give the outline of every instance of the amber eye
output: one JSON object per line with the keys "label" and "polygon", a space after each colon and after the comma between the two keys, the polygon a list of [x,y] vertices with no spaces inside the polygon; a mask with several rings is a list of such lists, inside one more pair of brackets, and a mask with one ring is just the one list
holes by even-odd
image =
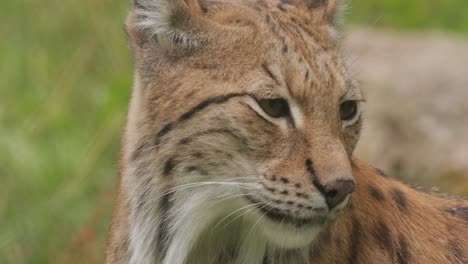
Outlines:
{"label": "amber eye", "polygon": [[354,118],[356,115],[358,111],[358,109],[356,101],[344,101],[340,106],[340,114],[341,120],[346,121],[348,121]]}
{"label": "amber eye", "polygon": [[275,99],[257,99],[258,103],[265,113],[274,118],[286,117],[289,116],[289,107],[287,101],[283,99],[279,98]]}

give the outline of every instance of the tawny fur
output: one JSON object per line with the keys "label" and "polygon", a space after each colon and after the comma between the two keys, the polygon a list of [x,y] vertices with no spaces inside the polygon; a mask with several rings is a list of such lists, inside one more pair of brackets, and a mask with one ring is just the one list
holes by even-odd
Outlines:
{"label": "tawny fur", "polygon": [[[229,264],[374,263],[468,263],[468,204],[466,200],[442,198],[414,190],[384,175],[379,171],[352,157],[361,129],[363,94],[352,78],[339,46],[340,40],[336,28],[341,4],[336,0],[135,0],[127,22],[127,29],[136,67],[134,86],[120,160],[119,190],[108,243],[107,263],[156,264],[225,263]],[[355,191],[337,206],[330,206],[324,197],[322,187],[334,181],[351,181],[355,183]],[[271,118],[256,100],[282,98],[287,101],[290,112],[288,118]],[[310,219],[307,225],[275,221],[268,212],[261,211],[265,206],[278,209],[296,219]],[[359,111],[352,120],[341,120],[339,110],[343,101],[359,102]]]}

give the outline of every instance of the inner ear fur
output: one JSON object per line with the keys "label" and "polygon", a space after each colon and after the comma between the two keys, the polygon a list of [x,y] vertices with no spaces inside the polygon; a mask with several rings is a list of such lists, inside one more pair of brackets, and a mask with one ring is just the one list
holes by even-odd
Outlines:
{"label": "inner ear fur", "polygon": [[127,19],[126,30],[133,45],[141,46],[151,40],[156,40],[156,42],[163,46],[175,46],[191,48],[196,46],[202,42],[210,27],[210,22],[203,18],[203,9],[198,0],[133,0],[132,9]]}

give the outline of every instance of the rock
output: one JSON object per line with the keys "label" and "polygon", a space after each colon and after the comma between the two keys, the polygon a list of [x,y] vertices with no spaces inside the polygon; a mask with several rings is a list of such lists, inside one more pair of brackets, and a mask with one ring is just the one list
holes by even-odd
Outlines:
{"label": "rock", "polygon": [[399,33],[385,32],[363,29],[352,29],[349,33],[344,45],[349,55],[348,61],[367,94],[365,126],[357,152],[358,156],[396,176],[407,179],[416,179],[423,178],[431,183],[449,173],[456,172],[463,175],[466,183],[468,176],[468,40],[436,33]]}

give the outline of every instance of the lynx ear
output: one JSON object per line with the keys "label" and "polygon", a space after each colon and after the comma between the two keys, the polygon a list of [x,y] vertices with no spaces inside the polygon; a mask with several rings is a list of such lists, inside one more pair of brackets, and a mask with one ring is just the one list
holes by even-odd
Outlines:
{"label": "lynx ear", "polygon": [[333,26],[336,26],[341,17],[341,12],[344,7],[346,0],[282,0],[282,4],[290,4],[295,5],[301,8],[309,10],[312,14],[313,20],[317,23],[321,23],[325,22]]}
{"label": "lynx ear", "polygon": [[162,46],[171,45],[176,45],[188,47],[196,46],[201,40],[203,34],[205,21],[203,21],[203,10],[197,0],[133,0],[133,8],[127,21],[127,30],[130,36],[139,44],[144,43],[151,39],[156,39]]}
{"label": "lynx ear", "polygon": [[345,8],[346,4],[346,0],[317,0],[320,1],[325,2],[324,17],[325,21],[328,21],[331,25],[336,26],[341,22]]}

